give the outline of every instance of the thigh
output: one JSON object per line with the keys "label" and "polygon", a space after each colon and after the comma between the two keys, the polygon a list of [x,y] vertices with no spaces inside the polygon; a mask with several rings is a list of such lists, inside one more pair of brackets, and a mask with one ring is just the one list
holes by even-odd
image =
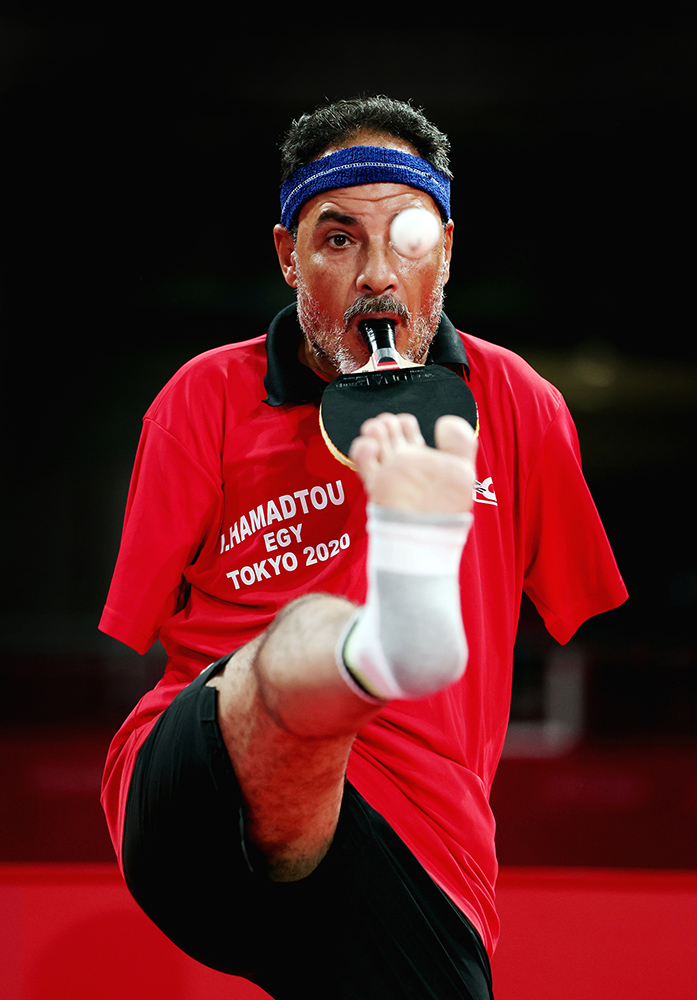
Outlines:
{"label": "thigh", "polygon": [[326,858],[311,877],[292,886],[284,905],[292,914],[294,893],[302,911],[310,915],[310,933],[319,944],[315,961],[293,969],[296,992],[282,993],[283,979],[268,980],[271,996],[335,997],[348,1000],[492,1000],[491,975],[487,954],[477,931],[437,885],[383,817],[372,808],[351,785],[347,783],[335,841]]}
{"label": "thigh", "polygon": [[159,720],[139,753],[129,792],[124,838],[124,871],[129,888],[141,907],[172,941],[197,960],[220,971],[250,978],[277,1000],[302,996],[307,1000],[399,1000],[418,996],[421,1000],[487,1000],[491,997],[488,960],[478,935],[380,815],[367,804],[351,785],[346,785],[335,839],[326,857],[311,876],[293,883],[272,883],[250,870],[241,825],[241,793],[217,722],[217,691],[205,682],[225,664],[222,660],[181,692]]}

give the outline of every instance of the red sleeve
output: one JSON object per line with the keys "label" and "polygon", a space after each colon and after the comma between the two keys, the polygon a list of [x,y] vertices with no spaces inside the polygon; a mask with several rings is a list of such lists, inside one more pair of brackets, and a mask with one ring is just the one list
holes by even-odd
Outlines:
{"label": "red sleeve", "polygon": [[526,546],[526,565],[524,589],[535,605],[551,635],[562,644],[568,642],[580,625],[588,618],[616,607],[626,599],[627,593],[594,502],[583,476],[577,433],[568,410],[562,402],[555,418],[550,425],[528,479],[525,500]]}
{"label": "red sleeve", "polygon": [[106,604],[99,626],[102,631],[123,642],[140,653],[146,652],[157,638],[161,625],[177,611],[183,602],[184,572],[193,561],[212,523],[220,517],[221,493],[220,482],[167,430],[146,416],[133,471],[127,503],[120,549]]}

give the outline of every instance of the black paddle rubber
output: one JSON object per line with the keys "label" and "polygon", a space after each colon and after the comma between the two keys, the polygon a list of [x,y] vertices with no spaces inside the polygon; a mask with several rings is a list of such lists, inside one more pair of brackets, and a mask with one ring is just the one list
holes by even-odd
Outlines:
{"label": "black paddle rubber", "polygon": [[338,460],[349,465],[348,452],[353,441],[359,434],[362,423],[367,419],[386,412],[397,414],[408,413],[415,415],[427,445],[434,447],[434,426],[439,417],[446,414],[454,414],[465,418],[476,431],[478,427],[477,407],[473,396],[465,381],[452,371],[438,364],[407,368],[384,368],[341,376],[329,384],[323,394],[320,412],[320,426],[327,445]]}

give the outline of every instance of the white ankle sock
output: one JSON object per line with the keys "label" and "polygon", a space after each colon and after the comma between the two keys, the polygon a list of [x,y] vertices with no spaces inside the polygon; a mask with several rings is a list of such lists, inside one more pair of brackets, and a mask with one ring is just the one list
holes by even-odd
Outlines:
{"label": "white ankle sock", "polygon": [[444,688],[463,675],[467,660],[467,646],[462,623],[459,584],[460,560],[473,518],[471,513],[447,515],[403,512],[370,504],[368,508],[368,589],[366,602],[352,617],[337,646],[337,662],[346,682],[365,699],[376,702],[397,698],[419,698]]}

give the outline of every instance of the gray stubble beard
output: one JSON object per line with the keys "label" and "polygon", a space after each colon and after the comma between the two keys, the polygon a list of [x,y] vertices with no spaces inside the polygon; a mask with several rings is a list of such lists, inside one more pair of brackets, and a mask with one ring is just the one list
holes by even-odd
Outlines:
{"label": "gray stubble beard", "polygon": [[413,319],[404,303],[388,294],[378,296],[370,295],[359,296],[345,312],[342,324],[332,322],[317,300],[309,294],[299,269],[297,273],[297,308],[299,321],[306,338],[317,355],[331,362],[341,374],[348,374],[360,367],[346,343],[346,336],[350,323],[359,316],[377,313],[391,313],[397,315],[405,322],[410,332],[411,346],[404,349],[402,356],[415,363],[422,363],[437,329],[443,307],[445,266],[443,262],[430,308],[427,313]]}

